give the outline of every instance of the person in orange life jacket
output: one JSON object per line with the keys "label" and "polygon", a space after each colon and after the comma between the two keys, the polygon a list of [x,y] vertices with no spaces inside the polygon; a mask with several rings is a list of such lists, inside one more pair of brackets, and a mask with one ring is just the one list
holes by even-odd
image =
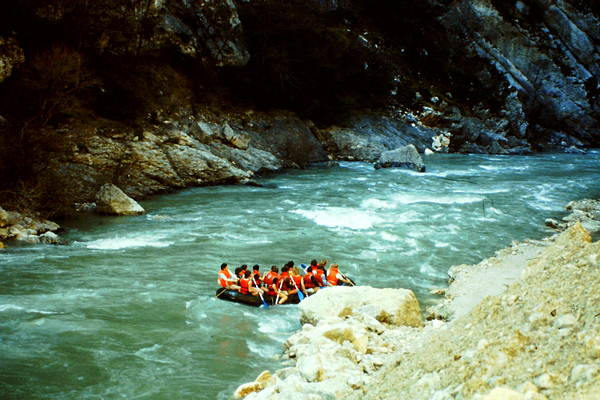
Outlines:
{"label": "person in orange life jacket", "polygon": [[352,285],[351,281],[346,278],[339,272],[339,268],[338,264],[332,264],[330,268],[327,276],[327,280],[329,284],[333,286],[342,285],[347,285],[352,286]]}
{"label": "person in orange life jacket", "polygon": [[266,285],[270,285],[273,281],[273,279],[279,277],[279,273],[278,275],[279,270],[277,266],[272,266],[270,271],[269,271],[263,276],[263,280]]}
{"label": "person in orange life jacket", "polygon": [[267,294],[272,295],[270,296],[277,297],[278,293],[279,295],[279,299],[278,304],[283,304],[288,299],[287,292],[283,290],[280,290],[280,284],[279,279],[278,277],[274,277],[271,284],[268,286],[268,290]]}
{"label": "person in orange life jacket", "polygon": [[306,292],[302,287],[302,283],[303,279],[301,275],[300,270],[298,267],[294,267],[290,269],[291,278],[293,279],[292,285],[294,289],[298,290],[302,290],[302,291],[306,296]]}
{"label": "person in orange life jacket", "polygon": [[305,294],[309,295],[317,292],[319,288],[317,280],[313,274],[313,266],[310,266],[301,281],[302,289]]}
{"label": "person in orange life jacket", "polygon": [[[260,286],[260,274],[252,275],[251,271],[246,271],[246,277],[249,277],[250,281],[250,293],[256,296],[260,294],[264,294],[265,290]],[[259,280],[256,279],[257,276]]]}
{"label": "person in orange life jacket", "polygon": [[249,267],[245,264],[240,267],[240,271],[238,275],[239,278],[241,278],[245,277],[245,274],[248,268]]}
{"label": "person in orange life jacket", "polygon": [[289,276],[285,278],[280,278],[283,279],[283,283],[281,287],[288,295],[296,294],[298,291],[295,286],[291,276]]}
{"label": "person in orange life jacket", "polygon": [[218,275],[218,284],[222,287],[229,289],[237,290],[240,288],[237,284],[237,280],[231,273],[228,269],[227,263],[222,263]]}
{"label": "person in orange life jacket", "polygon": [[328,261],[327,259],[323,259],[318,265],[317,267],[321,266],[325,272],[326,275],[327,273],[327,267]]}
{"label": "person in orange life jacket", "polygon": [[279,277],[280,277],[280,282],[281,284],[281,279],[285,279],[289,277],[290,276],[289,271],[289,267],[290,266],[286,265],[281,268],[281,273]]}
{"label": "person in orange life jacket", "polygon": [[315,271],[313,267],[313,274],[316,279],[317,283],[319,287],[323,287],[328,286],[327,278],[327,274],[323,266],[319,265]]}
{"label": "person in orange life jacket", "polygon": [[250,294],[254,296],[258,296],[258,295],[263,293],[262,289],[253,286],[252,279],[252,275],[251,271],[246,270],[244,277],[240,278],[239,285],[240,287],[239,292],[242,294]]}
{"label": "person in orange life jacket", "polygon": [[262,279],[259,270],[259,265],[254,265],[252,268],[252,274],[254,278],[254,279],[258,285],[258,287],[261,287],[262,285]]}

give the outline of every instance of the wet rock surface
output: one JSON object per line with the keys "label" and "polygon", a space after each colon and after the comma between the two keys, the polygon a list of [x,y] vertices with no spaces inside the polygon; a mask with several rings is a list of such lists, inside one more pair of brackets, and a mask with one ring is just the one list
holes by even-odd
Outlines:
{"label": "wet rock surface", "polygon": [[414,146],[415,145],[409,145],[404,147],[382,153],[378,161],[374,165],[374,169],[389,168],[402,168],[411,169],[420,172],[425,172],[426,168],[421,157]]}
{"label": "wet rock surface", "polygon": [[564,208],[571,213],[564,217],[560,221],[552,218],[546,219],[545,224],[554,229],[561,231],[569,228],[578,223],[591,233],[596,233],[600,232],[600,201],[592,199],[583,199],[570,202]]}

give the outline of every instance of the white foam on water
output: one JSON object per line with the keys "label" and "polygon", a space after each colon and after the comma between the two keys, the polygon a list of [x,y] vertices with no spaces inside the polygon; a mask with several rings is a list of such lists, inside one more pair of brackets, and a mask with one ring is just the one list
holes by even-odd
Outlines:
{"label": "white foam on water", "polygon": [[246,343],[247,346],[250,351],[251,352],[266,358],[270,357],[274,357],[276,355],[280,352],[280,346],[278,342],[277,345],[261,344],[253,341],[247,340]]}
{"label": "white foam on water", "polygon": [[451,191],[454,193],[459,193],[478,194],[490,194],[507,193],[511,191],[511,190],[507,188],[502,188],[504,189],[497,188],[499,189],[478,189],[460,190],[460,189]]}
{"label": "white foam on water", "polygon": [[146,235],[141,235],[129,237],[118,237],[99,239],[89,242],[84,243],[86,248],[90,249],[107,250],[117,250],[129,248],[149,247],[162,248],[171,246],[173,242],[162,240],[166,237],[162,235],[156,235],[144,234]]}
{"label": "white foam on water", "polygon": [[367,199],[362,201],[361,203],[361,207],[363,208],[376,209],[393,209],[397,207],[397,205],[393,204],[392,203],[387,201],[374,198],[370,198],[372,199]]}
{"label": "white foam on water", "polygon": [[164,364],[172,364],[174,361],[162,359],[158,357],[156,353],[162,346],[159,344],[155,344],[150,347],[143,348],[135,352],[134,355],[141,358],[145,360],[159,363]]}
{"label": "white foam on water", "polygon": [[21,306],[16,305],[12,304],[2,304],[4,305],[0,305],[0,312],[18,311],[22,311],[28,313],[47,315],[61,314],[58,312],[52,311],[48,311],[33,309],[27,309]]}
{"label": "white foam on water", "polygon": [[319,225],[335,228],[348,228],[357,230],[368,229],[372,228],[376,224],[382,222],[381,218],[374,215],[367,211],[362,211],[354,208],[334,207],[330,207],[320,210],[294,210],[293,212],[313,221]]}
{"label": "white foam on water", "polygon": [[20,311],[25,309],[23,307],[11,304],[2,304],[4,305],[0,305],[0,312],[15,310],[13,311]]}
{"label": "white foam on water", "polygon": [[280,335],[280,332],[291,331],[294,325],[289,321],[278,316],[274,316],[271,318],[263,319],[259,320],[258,325],[258,331],[262,333],[269,334],[269,336],[276,336]]}
{"label": "white foam on water", "polygon": [[518,170],[516,171],[526,170],[530,168],[530,167],[526,165],[520,166],[516,166],[496,165],[480,165],[479,167],[487,171],[495,171],[504,172],[508,170]]}
{"label": "white foam on water", "polygon": [[386,241],[395,242],[401,240],[401,239],[399,236],[385,232],[381,232],[381,238]]}
{"label": "white foam on water", "polygon": [[393,197],[394,201],[400,204],[428,203],[441,204],[465,204],[479,202],[485,199],[479,196],[472,196],[464,195],[460,196],[438,195],[427,195],[405,194],[398,194]]}
{"label": "white foam on water", "polygon": [[296,205],[298,203],[291,200],[287,199],[286,199],[281,202],[284,204]]}

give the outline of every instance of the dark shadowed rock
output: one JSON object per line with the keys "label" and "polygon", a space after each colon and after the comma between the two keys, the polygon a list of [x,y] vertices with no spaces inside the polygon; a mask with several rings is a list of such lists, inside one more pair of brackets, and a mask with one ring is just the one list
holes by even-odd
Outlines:
{"label": "dark shadowed rock", "polygon": [[404,147],[382,153],[379,159],[374,165],[375,169],[395,167],[400,168],[412,169],[419,172],[425,172],[425,166],[422,159],[414,145],[413,144]]}
{"label": "dark shadowed rock", "polygon": [[14,38],[8,38],[0,36],[0,82],[2,82],[12,74],[14,68],[21,64],[25,61],[24,53],[23,49],[19,46]]}
{"label": "dark shadowed rock", "polygon": [[441,133],[436,130],[402,120],[379,114],[362,114],[352,118],[343,128],[336,126],[318,131],[319,137],[329,152],[337,159],[375,162],[383,152],[398,148],[412,143],[420,152],[431,146],[433,137]]}

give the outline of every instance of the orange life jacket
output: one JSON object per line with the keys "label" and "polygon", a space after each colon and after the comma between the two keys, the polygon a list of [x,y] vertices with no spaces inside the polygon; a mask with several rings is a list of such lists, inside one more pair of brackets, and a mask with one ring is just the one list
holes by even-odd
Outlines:
{"label": "orange life jacket", "polygon": [[218,274],[218,280],[221,287],[227,287],[228,285],[227,279],[230,279],[232,275],[231,274],[227,269],[223,269],[225,270],[220,270]]}
{"label": "orange life jacket", "polygon": [[305,288],[314,288],[315,286],[312,279],[313,277],[313,273],[311,272],[309,272],[305,274],[303,278]]}
{"label": "orange life jacket", "polygon": [[267,294],[271,296],[276,296],[277,294],[277,289],[276,284],[270,284],[268,287],[268,289]]}
{"label": "orange life jacket", "polygon": [[302,276],[298,275],[295,275],[292,277],[295,283],[298,288],[299,290],[301,286]]}
{"label": "orange life jacket", "polygon": [[240,280],[240,293],[245,294],[249,294],[250,280],[245,278],[241,279]]}
{"label": "orange life jacket", "polygon": [[328,283],[333,286],[335,286],[338,284],[338,280],[337,275],[339,272],[338,268],[334,267],[331,267],[328,272],[327,279]]}
{"label": "orange life jacket", "polygon": [[323,286],[323,276],[325,273],[325,271],[320,269],[317,269],[316,272],[313,273],[315,277],[317,280],[319,286]]}
{"label": "orange life jacket", "polygon": [[271,271],[269,271],[265,276],[263,279],[264,283],[268,284],[266,285],[271,285],[274,278],[279,277],[279,274],[275,272]]}

